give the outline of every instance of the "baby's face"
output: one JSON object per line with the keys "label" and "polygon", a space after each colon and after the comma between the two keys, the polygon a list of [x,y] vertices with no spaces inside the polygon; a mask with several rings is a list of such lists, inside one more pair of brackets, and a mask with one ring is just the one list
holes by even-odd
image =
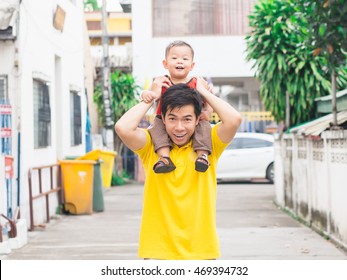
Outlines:
{"label": "baby's face", "polygon": [[[191,49],[187,46],[175,46],[170,49],[167,55],[165,60],[163,62],[164,67],[169,71],[170,75],[171,78],[178,79],[185,79],[188,75],[190,71],[194,68],[193,55]],[[181,81],[184,82],[186,81]]]}

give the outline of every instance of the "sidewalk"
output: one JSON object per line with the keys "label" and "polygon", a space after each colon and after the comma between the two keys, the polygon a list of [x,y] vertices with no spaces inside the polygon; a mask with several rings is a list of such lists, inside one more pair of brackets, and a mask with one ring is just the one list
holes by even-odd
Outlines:
{"label": "sidewalk", "polygon": [[[235,184],[218,184],[217,227],[220,239],[222,256],[221,260],[235,259],[244,260],[347,260],[347,254],[325,239],[310,229],[302,225],[277,208],[273,203],[274,193],[274,186],[266,184]],[[1,259],[33,260],[68,260],[72,259],[87,260],[138,260],[137,253],[138,234],[140,225],[142,201],[142,185],[136,184],[131,184],[119,187],[113,187],[104,191],[105,211],[88,215],[64,215],[52,220],[44,229],[38,229],[29,233],[27,245],[8,254],[1,256]]]}

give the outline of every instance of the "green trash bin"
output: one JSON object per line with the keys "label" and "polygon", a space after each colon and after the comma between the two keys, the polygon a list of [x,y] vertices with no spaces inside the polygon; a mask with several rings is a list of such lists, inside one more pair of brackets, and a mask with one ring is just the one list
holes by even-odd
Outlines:
{"label": "green trash bin", "polygon": [[101,165],[102,161],[98,160],[94,165],[94,171],[93,190],[93,211],[97,212],[101,212],[104,211],[104,204],[103,189],[102,182],[101,169]]}
{"label": "green trash bin", "polygon": [[[103,188],[102,177],[101,168],[102,160],[96,160],[93,169],[93,183],[92,204],[92,210],[95,212],[100,212],[104,211],[104,207]],[[66,155],[65,160],[69,160],[71,161],[75,160],[80,157],[78,156],[67,156]],[[88,161],[87,159],[86,162]]]}
{"label": "green trash bin", "polygon": [[63,159],[68,160],[74,160],[78,158],[80,156],[67,156]]}

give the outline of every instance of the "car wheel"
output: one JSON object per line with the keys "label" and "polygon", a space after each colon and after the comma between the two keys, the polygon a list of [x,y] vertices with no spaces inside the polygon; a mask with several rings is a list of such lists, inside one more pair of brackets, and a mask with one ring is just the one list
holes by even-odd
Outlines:
{"label": "car wheel", "polygon": [[268,167],[266,171],[266,179],[268,179],[272,184],[274,181],[274,163],[271,163]]}

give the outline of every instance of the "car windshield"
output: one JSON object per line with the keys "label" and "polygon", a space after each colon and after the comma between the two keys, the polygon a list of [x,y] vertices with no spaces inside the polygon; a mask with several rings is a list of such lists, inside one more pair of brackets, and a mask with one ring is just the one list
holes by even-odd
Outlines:
{"label": "car windshield", "polygon": [[243,149],[254,148],[269,147],[273,146],[273,143],[269,141],[261,139],[252,138],[246,137],[236,137],[238,138],[234,138],[230,145],[229,145],[227,149]]}

